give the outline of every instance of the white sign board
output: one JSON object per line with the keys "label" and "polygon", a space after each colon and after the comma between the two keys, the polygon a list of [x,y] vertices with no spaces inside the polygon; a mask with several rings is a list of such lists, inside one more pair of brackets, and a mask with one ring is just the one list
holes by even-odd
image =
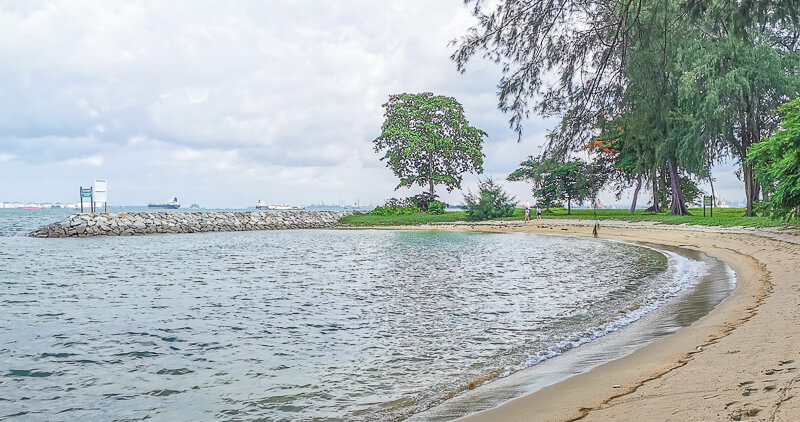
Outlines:
{"label": "white sign board", "polygon": [[103,179],[96,179],[94,182],[94,202],[107,203],[107,180]]}

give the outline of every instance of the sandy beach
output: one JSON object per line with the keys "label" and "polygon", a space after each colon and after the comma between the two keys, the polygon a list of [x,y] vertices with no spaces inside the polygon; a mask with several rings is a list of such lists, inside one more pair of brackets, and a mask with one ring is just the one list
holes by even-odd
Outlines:
{"label": "sandy beach", "polygon": [[[800,235],[782,230],[771,229],[727,228],[606,221],[600,223],[599,237],[637,242],[646,242],[699,250],[728,263],[737,274],[739,284],[734,294],[708,315],[676,334],[654,342],[625,357],[605,364],[529,395],[508,402],[498,407],[460,419],[466,421],[569,421],[573,420],[688,421],[733,420],[798,421],[800,417],[800,278],[796,271],[800,260]],[[415,227],[421,229],[467,230],[591,236],[595,221],[583,220],[543,220],[539,222],[507,222],[444,224]]]}

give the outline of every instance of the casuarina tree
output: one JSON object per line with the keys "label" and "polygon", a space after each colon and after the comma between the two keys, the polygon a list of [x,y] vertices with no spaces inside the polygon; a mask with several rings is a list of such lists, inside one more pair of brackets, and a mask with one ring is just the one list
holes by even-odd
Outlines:
{"label": "casuarina tree", "polygon": [[463,174],[469,172],[482,173],[483,157],[482,149],[483,137],[488,136],[485,132],[470,125],[465,116],[462,105],[452,97],[436,96],[431,93],[411,94],[390,95],[389,101],[383,105],[386,113],[381,135],[374,140],[374,148],[377,153],[385,153],[382,158],[401,181],[395,189],[417,185],[428,188],[428,194],[431,198],[435,197],[434,186],[443,184],[449,191],[460,188]]}
{"label": "casuarina tree", "polygon": [[502,186],[488,177],[487,179],[479,182],[477,194],[470,191],[464,195],[464,199],[467,205],[467,214],[470,219],[475,220],[484,220],[507,217],[513,216],[516,202],[515,198],[506,193]]}

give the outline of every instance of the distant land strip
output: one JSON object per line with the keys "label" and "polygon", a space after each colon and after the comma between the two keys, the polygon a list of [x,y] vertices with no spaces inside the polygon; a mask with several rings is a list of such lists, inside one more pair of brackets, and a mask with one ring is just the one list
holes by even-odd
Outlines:
{"label": "distant land strip", "polygon": [[101,236],[129,236],[153,234],[237,231],[328,228],[340,226],[339,220],[353,212],[347,211],[290,211],[274,212],[244,211],[242,212],[148,212],[108,214],[74,214],[59,222],[46,225],[31,233],[32,237],[45,238],[84,237]]}

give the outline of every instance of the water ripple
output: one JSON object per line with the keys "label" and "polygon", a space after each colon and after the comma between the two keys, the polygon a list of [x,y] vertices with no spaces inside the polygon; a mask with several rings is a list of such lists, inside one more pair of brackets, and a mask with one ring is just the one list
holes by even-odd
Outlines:
{"label": "water ripple", "polygon": [[[462,390],[555,355],[619,325],[620,317],[655,304],[679,287],[666,255],[650,249],[592,239],[437,232],[308,230],[302,231],[222,233],[138,237],[43,240],[0,235],[0,287],[4,319],[0,323],[0,355],[3,417],[13,420],[117,419],[194,420],[398,420],[429,407]],[[0,214],[0,232],[17,232],[5,226]]]}

